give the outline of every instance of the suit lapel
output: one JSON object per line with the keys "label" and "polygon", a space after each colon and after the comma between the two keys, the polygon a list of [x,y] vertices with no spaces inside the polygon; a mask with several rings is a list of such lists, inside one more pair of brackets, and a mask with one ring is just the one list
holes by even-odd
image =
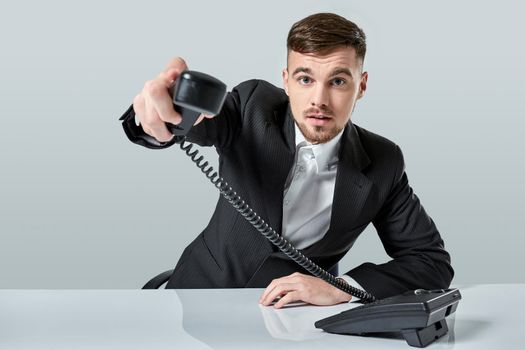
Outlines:
{"label": "suit lapel", "polygon": [[333,202],[330,230],[335,232],[349,228],[348,225],[354,223],[358,216],[368,196],[372,183],[361,171],[371,162],[361,143],[355,126],[350,122],[345,130],[344,141],[341,145]]}
{"label": "suit lapel", "polygon": [[295,140],[295,124],[289,103],[284,116],[284,121],[283,118],[282,111],[278,110],[274,111],[274,119],[276,123],[282,123],[282,138],[283,138],[288,150],[295,154],[295,147],[296,149]]}
{"label": "suit lapel", "polygon": [[284,186],[289,172],[293,164],[295,152],[295,138],[294,121],[288,104],[288,108],[274,111],[273,121],[266,124],[265,138],[267,146],[265,149],[263,157],[272,161],[264,163],[273,165],[272,169],[260,169],[265,173],[264,189],[262,194],[265,201],[266,214],[264,218],[280,235],[282,227],[282,215]]}

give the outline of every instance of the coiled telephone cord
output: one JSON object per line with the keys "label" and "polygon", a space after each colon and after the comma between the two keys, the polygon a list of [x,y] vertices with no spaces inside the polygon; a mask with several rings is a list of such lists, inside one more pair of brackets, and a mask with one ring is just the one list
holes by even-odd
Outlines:
{"label": "coiled telephone cord", "polygon": [[206,176],[210,181],[220,192],[223,197],[249,222],[265,237],[291,259],[297,263],[313,275],[322,279],[328,283],[349,294],[360,299],[364,303],[376,301],[375,297],[367,292],[351,286],[342,279],[334,276],[319,266],[299,251],[287,240],[279,234],[271,227],[253,210],[249,206],[228,184],[214,169],[204,158],[197,149],[193,149],[194,145],[183,138],[178,142],[180,147],[195,164]]}

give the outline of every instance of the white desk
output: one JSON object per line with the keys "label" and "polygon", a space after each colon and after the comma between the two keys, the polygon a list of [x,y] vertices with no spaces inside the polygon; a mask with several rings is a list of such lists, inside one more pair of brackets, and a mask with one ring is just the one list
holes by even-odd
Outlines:
{"label": "white desk", "polygon": [[[0,349],[192,349],[311,349],[410,349],[405,340],[328,334],[316,329],[313,324],[317,320],[357,305],[345,304],[327,307],[299,306],[276,310],[271,307],[261,307],[257,301],[263,289],[218,289],[209,290],[0,290]],[[448,318],[449,333],[428,347],[430,349],[523,349],[522,339],[525,335],[525,284],[459,286],[463,297],[455,314]]]}

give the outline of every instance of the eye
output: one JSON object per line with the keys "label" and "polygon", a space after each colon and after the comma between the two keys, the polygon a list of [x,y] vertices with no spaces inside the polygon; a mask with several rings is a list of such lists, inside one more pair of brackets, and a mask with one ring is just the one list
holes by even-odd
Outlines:
{"label": "eye", "polygon": [[332,80],[332,84],[335,86],[342,86],[346,84],[346,80],[342,78],[335,78]]}
{"label": "eye", "polygon": [[302,76],[297,79],[298,83],[302,85],[307,85],[311,83],[312,81],[313,80],[309,77],[307,76]]}

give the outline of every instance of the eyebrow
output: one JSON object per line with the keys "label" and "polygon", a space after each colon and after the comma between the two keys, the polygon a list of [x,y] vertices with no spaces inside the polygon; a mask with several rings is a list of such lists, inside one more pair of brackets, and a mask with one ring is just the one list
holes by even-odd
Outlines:
{"label": "eyebrow", "polygon": [[299,67],[295,69],[292,75],[293,76],[294,76],[299,73],[302,73],[311,74],[311,69],[304,67]]}
{"label": "eyebrow", "polygon": [[[335,76],[339,74],[345,74],[352,78],[353,78],[353,76],[351,72],[348,68],[342,67],[336,67],[330,74],[331,77]],[[310,68],[302,67],[297,67],[293,72],[292,76],[294,76],[299,73],[313,74]]]}
{"label": "eyebrow", "polygon": [[345,74],[353,78],[353,76],[351,72],[348,68],[342,67],[337,67],[331,72],[331,76],[335,76],[339,74]]}

